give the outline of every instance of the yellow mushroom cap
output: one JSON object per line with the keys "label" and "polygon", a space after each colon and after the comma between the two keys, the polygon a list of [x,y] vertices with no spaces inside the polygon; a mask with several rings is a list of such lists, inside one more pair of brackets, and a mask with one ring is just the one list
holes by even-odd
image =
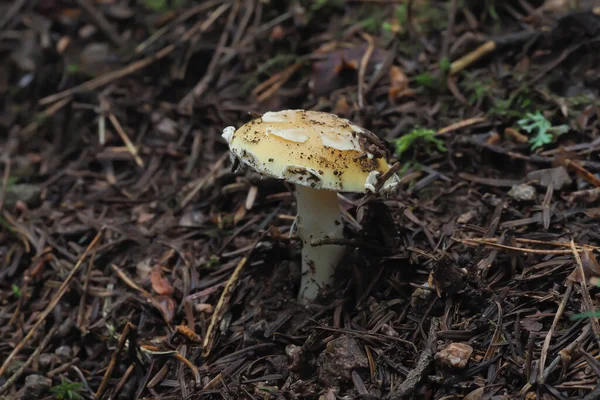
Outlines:
{"label": "yellow mushroom cap", "polygon": [[[230,127],[224,129],[223,136],[229,144],[231,153],[243,163],[264,175],[317,189],[333,190],[341,192],[359,192],[374,191],[379,177],[391,169],[384,157],[371,154],[364,148],[366,141],[362,139],[367,131],[345,119],[329,113],[303,110],[285,110],[276,112],[269,112],[237,129]],[[385,190],[397,185],[398,177],[394,174],[384,185]]]}

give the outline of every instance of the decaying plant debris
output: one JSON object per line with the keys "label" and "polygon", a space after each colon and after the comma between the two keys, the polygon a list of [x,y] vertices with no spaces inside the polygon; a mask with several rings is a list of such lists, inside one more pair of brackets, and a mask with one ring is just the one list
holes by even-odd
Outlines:
{"label": "decaying plant debris", "polygon": [[[596,398],[600,392],[600,325],[598,321],[600,144],[598,118],[600,5],[593,1],[308,1],[210,0],[204,1],[18,0],[0,5],[1,182],[0,189],[0,398],[192,399],[481,398]],[[310,306],[296,303],[300,248],[294,229],[295,208],[289,186],[249,173],[232,172],[221,129],[240,125],[267,111],[294,108],[333,112],[375,133],[367,139],[395,155],[402,184],[390,197],[342,195],[346,251],[335,286]]]}

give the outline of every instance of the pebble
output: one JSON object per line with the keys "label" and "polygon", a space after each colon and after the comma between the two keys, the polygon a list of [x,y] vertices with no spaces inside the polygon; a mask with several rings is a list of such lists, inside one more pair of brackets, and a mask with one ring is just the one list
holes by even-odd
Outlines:
{"label": "pebble", "polygon": [[333,385],[336,381],[345,380],[349,381],[351,378],[352,371],[364,368],[368,368],[368,360],[357,340],[347,335],[343,335],[328,343],[325,350],[318,356],[318,371],[319,379],[327,385]]}
{"label": "pebble", "polygon": [[508,193],[509,196],[518,201],[529,201],[534,200],[536,195],[536,191],[534,187],[530,185],[524,184],[520,184],[512,186],[512,187]]}
{"label": "pebble", "polygon": [[469,345],[465,343],[452,343],[440,351],[435,355],[435,360],[447,367],[459,369],[465,368],[473,352],[473,348]]}
{"label": "pebble", "polygon": [[25,378],[25,383],[23,388],[25,399],[37,399],[41,397],[41,395],[48,391],[52,385],[52,381],[51,379],[41,375],[32,374]]}

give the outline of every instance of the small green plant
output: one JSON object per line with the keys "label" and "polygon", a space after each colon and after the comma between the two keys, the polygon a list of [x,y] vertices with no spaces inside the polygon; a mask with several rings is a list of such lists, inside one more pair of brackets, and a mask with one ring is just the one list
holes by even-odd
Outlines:
{"label": "small green plant", "polygon": [[[434,6],[427,0],[413,2],[412,17],[413,24],[418,31],[428,32],[435,29],[444,29],[447,25],[447,7]],[[407,3],[403,3],[395,7],[394,16],[399,25],[403,27],[406,27],[408,23],[408,7]]]}
{"label": "small green plant", "polygon": [[449,58],[444,56],[440,62],[440,67],[441,71],[445,74],[449,72],[451,68],[451,63]]}
{"label": "small green plant", "polygon": [[435,131],[430,129],[420,128],[414,128],[411,132],[398,138],[393,141],[395,147],[395,151],[398,156],[399,157],[413,146],[418,141],[423,141],[426,145],[425,150],[428,154],[432,152],[432,147],[434,147],[441,152],[446,152],[447,148],[444,145],[443,141],[435,137]]}
{"label": "small green plant", "polygon": [[345,1],[346,0],[313,0],[311,6],[311,11],[317,11],[326,8],[343,8]]}
{"label": "small green plant", "polygon": [[[514,92],[506,99],[494,97],[493,100],[494,103],[489,112],[489,114],[493,116],[514,117],[521,117],[525,111],[525,113],[534,111],[534,102],[533,98],[527,89],[522,89]],[[541,109],[539,105],[537,109]]]}
{"label": "small green plant", "polygon": [[207,265],[210,267],[216,267],[220,266],[220,262],[218,257],[215,255],[211,255],[208,261]]}
{"label": "small green plant", "polygon": [[4,217],[0,216],[0,227],[4,228],[5,229],[11,233],[16,235],[17,233],[17,232],[13,227]]}
{"label": "small green plant", "polygon": [[20,298],[22,297],[22,293],[20,289],[17,285],[13,284],[11,285],[11,289],[13,293],[13,294],[16,298]]}
{"label": "small green plant", "polygon": [[468,98],[467,98],[469,105],[474,105],[481,100],[493,90],[493,81],[489,78],[480,77],[466,71],[463,71],[462,75],[463,79],[461,81],[460,85],[467,94],[468,92]]}
{"label": "small green plant", "polygon": [[568,125],[552,126],[551,122],[546,119],[538,110],[535,114],[531,113],[527,113],[524,117],[517,122],[520,127],[530,134],[535,132],[535,136],[531,137],[529,141],[532,151],[547,144],[552,143],[555,138],[560,135],[566,133],[569,129]]}
{"label": "small green plant", "polygon": [[440,87],[440,82],[435,76],[430,73],[425,72],[418,75],[413,78],[416,83],[420,86],[427,89],[436,89]]}
{"label": "small green plant", "polygon": [[162,13],[166,12],[173,8],[177,8],[183,4],[185,0],[143,0],[143,3],[146,7],[155,12]]}
{"label": "small green plant", "polygon": [[80,383],[73,383],[68,381],[63,377],[61,384],[53,387],[50,390],[54,395],[57,400],[78,400],[83,398],[81,394],[83,385]]}

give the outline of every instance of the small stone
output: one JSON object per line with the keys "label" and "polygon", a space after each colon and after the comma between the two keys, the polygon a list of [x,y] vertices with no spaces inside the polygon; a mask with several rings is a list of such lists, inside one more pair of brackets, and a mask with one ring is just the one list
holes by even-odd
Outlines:
{"label": "small stone", "polygon": [[301,370],[304,365],[305,361],[304,353],[302,347],[292,344],[286,346],[285,351],[288,358],[288,366],[291,371],[297,372]]}
{"label": "small stone", "polygon": [[517,185],[513,185],[508,194],[510,196],[514,199],[518,201],[530,201],[535,199],[536,191],[534,187],[530,185],[524,184]]}
{"label": "small stone", "polygon": [[44,369],[45,370],[51,367],[53,356],[50,354],[46,353],[42,353],[39,357],[38,359],[40,368]]}
{"label": "small stone", "polygon": [[418,308],[421,306],[428,304],[435,295],[435,293],[428,283],[424,283],[422,287],[417,287],[414,291],[411,296],[411,306],[414,308]]}
{"label": "small stone", "polygon": [[364,368],[368,368],[368,360],[357,340],[347,335],[343,335],[333,340],[328,343],[325,350],[319,355],[318,362],[318,375],[320,380],[327,385],[333,385],[337,381],[350,380],[352,371]]}
{"label": "small stone", "polygon": [[73,354],[72,350],[70,346],[65,345],[59,347],[55,350],[55,354],[61,362],[69,362],[73,356]]}
{"label": "small stone", "polygon": [[435,355],[435,360],[436,360],[445,366],[452,368],[462,369],[465,368],[473,352],[473,348],[469,345],[465,343],[452,343]]}
{"label": "small stone", "polygon": [[37,375],[33,374],[35,375],[30,375],[25,378],[25,383],[23,389],[25,395],[24,399],[36,399],[40,398],[43,394],[49,390],[52,385],[52,381],[51,379],[41,375]]}

